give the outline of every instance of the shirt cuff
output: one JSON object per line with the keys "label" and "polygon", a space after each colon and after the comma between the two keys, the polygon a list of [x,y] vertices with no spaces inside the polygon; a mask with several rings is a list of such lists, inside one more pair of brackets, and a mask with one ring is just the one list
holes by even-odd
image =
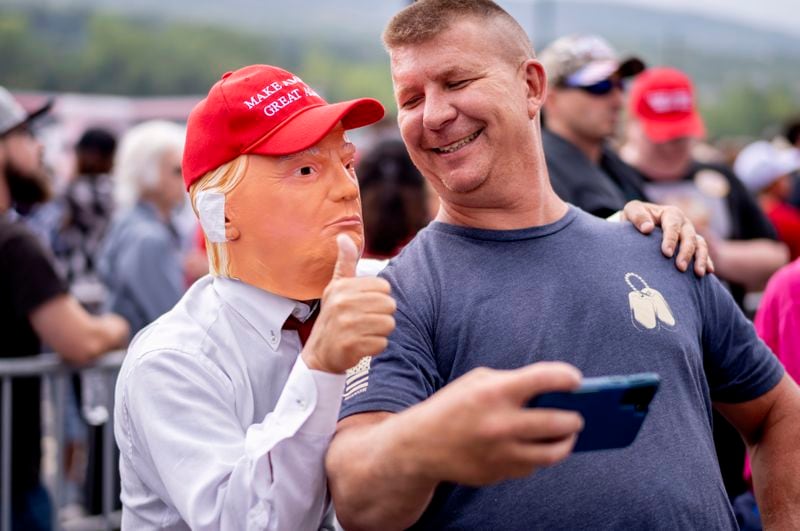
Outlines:
{"label": "shirt cuff", "polygon": [[316,388],[316,404],[311,414],[299,431],[321,435],[329,435],[334,432],[338,418],[346,378],[346,374],[335,374],[309,369],[299,356],[294,370],[308,373],[312,378]]}
{"label": "shirt cuff", "polygon": [[613,214],[607,217],[606,220],[610,222],[621,222],[622,220],[622,211],[618,211]]}

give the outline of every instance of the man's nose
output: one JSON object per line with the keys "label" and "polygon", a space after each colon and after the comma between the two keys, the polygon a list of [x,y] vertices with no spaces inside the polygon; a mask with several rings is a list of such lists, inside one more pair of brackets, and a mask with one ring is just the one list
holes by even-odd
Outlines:
{"label": "man's nose", "polygon": [[625,93],[623,88],[619,86],[614,86],[609,96],[612,100],[615,107],[623,107],[625,102]]}
{"label": "man's nose", "polygon": [[446,96],[447,95],[433,93],[426,96],[423,111],[423,124],[426,129],[433,130],[439,130],[456,118],[457,112]]}

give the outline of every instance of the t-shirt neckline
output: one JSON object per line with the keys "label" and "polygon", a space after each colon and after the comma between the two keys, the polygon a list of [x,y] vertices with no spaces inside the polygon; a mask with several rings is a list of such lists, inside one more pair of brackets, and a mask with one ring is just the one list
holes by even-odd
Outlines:
{"label": "t-shirt neckline", "polygon": [[562,230],[571,224],[577,218],[578,209],[572,205],[568,205],[567,213],[555,222],[544,225],[518,229],[502,230],[484,229],[450,224],[438,221],[434,221],[429,224],[428,228],[433,231],[445,233],[472,239],[490,241],[515,241],[540,238],[552,235]]}

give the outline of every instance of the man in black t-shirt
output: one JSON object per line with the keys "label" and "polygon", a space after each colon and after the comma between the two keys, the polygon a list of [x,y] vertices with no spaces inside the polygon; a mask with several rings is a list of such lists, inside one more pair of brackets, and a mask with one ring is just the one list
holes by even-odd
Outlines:
{"label": "man in black t-shirt", "polygon": [[[17,220],[14,206],[30,207],[47,198],[46,175],[42,163],[42,147],[34,138],[29,128],[31,120],[46,111],[48,106],[29,114],[18,104],[7,90],[0,86],[0,336],[4,340],[0,352],[0,357],[25,357],[38,355],[44,342],[68,362],[78,364],[88,363],[109,350],[122,345],[128,334],[128,324],[117,315],[91,316],[67,293],[66,286],[56,273],[51,258],[31,232]],[[41,440],[40,387],[38,378],[19,378],[14,380],[12,390],[12,433],[11,450],[12,528],[29,530],[48,529],[52,526],[51,510],[48,497],[40,481]]]}
{"label": "man in black t-shirt", "polygon": [[624,103],[624,81],[642,71],[645,66],[639,58],[631,57],[621,60],[605,40],[595,35],[569,35],[556,40],[540,54],[540,59],[548,75],[548,93],[544,108],[545,116],[542,141],[551,184],[560,197],[588,212],[601,217],[607,217],[619,210],[628,200],[646,200],[635,172],[609,148],[608,141],[616,131]]}

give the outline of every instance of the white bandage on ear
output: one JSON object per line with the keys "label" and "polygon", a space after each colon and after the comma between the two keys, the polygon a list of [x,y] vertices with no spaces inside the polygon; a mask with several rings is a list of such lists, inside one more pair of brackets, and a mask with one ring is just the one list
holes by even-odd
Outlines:
{"label": "white bandage on ear", "polygon": [[208,240],[213,243],[222,243],[226,241],[225,230],[225,197],[223,193],[211,191],[202,191],[197,194],[196,201],[196,206],[198,213],[201,226]]}

